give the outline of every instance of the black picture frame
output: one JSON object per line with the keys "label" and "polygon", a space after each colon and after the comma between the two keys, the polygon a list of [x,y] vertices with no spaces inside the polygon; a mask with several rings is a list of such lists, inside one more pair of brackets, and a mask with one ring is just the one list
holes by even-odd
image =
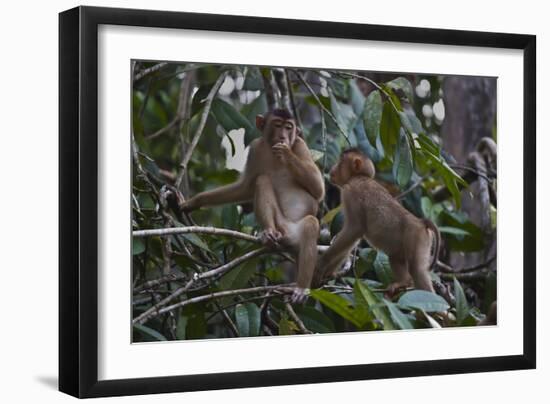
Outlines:
{"label": "black picture frame", "polygon": [[[95,397],[312,383],[525,369],[536,368],[536,169],[535,153],[536,101],[536,36],[527,35],[312,21],[144,10],[78,7],[59,14],[59,218],[59,390],[77,397]],[[524,161],[523,310],[523,351],[522,355],[391,363],[291,369],[98,381],[98,117],[98,28],[100,24],[286,35],[414,43],[518,49],[523,51],[524,69],[523,119]]]}

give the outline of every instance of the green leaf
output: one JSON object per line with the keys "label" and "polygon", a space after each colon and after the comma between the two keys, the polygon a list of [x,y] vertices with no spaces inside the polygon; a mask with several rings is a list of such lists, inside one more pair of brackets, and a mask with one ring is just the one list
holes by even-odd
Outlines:
{"label": "green leaf", "polygon": [[260,310],[256,304],[248,302],[250,303],[238,304],[235,309],[235,314],[237,327],[240,336],[255,336],[259,335],[260,325]]}
{"label": "green leaf", "polygon": [[317,289],[311,291],[311,296],[336,313],[353,324],[358,328],[363,328],[369,320],[369,319],[357,311],[353,309],[349,301],[339,295],[331,293],[325,290]]}
{"label": "green leaf", "polygon": [[434,293],[422,290],[413,290],[404,293],[398,301],[398,304],[403,307],[407,307],[413,309],[423,310],[427,312],[446,312],[449,308],[448,303],[440,296]]}
{"label": "green leaf", "polygon": [[329,93],[330,99],[331,111],[335,117],[339,125],[348,137],[350,132],[353,128],[357,117],[354,112],[352,106],[338,102],[336,98],[332,92]]}
{"label": "green leaf", "polygon": [[[206,334],[207,330],[207,326],[204,314],[202,310],[192,314],[188,319],[186,329],[186,339],[198,339],[203,338]],[[199,310],[197,307],[193,310]]]}
{"label": "green leaf", "polygon": [[238,210],[236,205],[224,205],[222,208],[222,224],[223,228],[228,229],[233,229],[238,230],[239,224],[239,215]]}
{"label": "green leaf", "polygon": [[393,156],[396,145],[398,141],[400,125],[400,119],[390,102],[386,101],[383,106],[380,128],[380,136],[385,155],[388,157]]}
{"label": "green leaf", "polygon": [[321,221],[322,224],[330,224],[335,217],[341,210],[341,205],[338,205],[337,207],[327,212],[323,217]]}
{"label": "green leaf", "polygon": [[353,79],[348,81],[350,90],[350,100],[354,113],[358,116],[362,116],[364,112],[365,108],[366,99],[361,91],[358,86],[356,80]]}
{"label": "green leaf", "polygon": [[356,279],[354,285],[354,294],[355,298],[359,301],[361,305],[366,305],[376,318],[378,320],[383,324],[384,330],[394,330],[395,326],[389,314],[386,310],[386,307],[383,306],[381,300],[371,291],[369,287],[358,279]]}
{"label": "green leaf", "polygon": [[258,260],[254,259],[249,261],[244,265],[233,269],[222,276],[219,282],[219,289],[224,290],[238,289],[246,286],[251,277],[256,273]]}
{"label": "green leaf", "polygon": [[176,335],[177,339],[180,340],[185,340],[186,338],[186,330],[188,322],[188,318],[187,317],[182,315],[179,319],[177,324]]}
{"label": "green leaf", "polygon": [[181,236],[197,247],[206,251],[211,252],[212,252],[209,248],[207,244],[196,234],[192,233],[183,233],[185,234],[181,234]]}
{"label": "green leaf", "polygon": [[400,131],[398,148],[396,156],[394,160],[393,169],[393,174],[400,188],[405,188],[408,184],[412,175],[413,171],[413,164],[411,151],[407,137],[407,136],[402,129]]}
{"label": "green leaf", "polygon": [[389,261],[388,256],[380,251],[376,252],[375,250],[376,256],[373,265],[376,274],[379,281],[385,286],[389,285],[393,280],[393,275]]}
{"label": "green leaf", "polygon": [[458,281],[455,276],[454,281],[454,291],[456,302],[456,307],[457,323],[461,325],[468,316],[470,311],[468,303],[462,287],[459,281]]}
{"label": "green leaf", "polygon": [[310,306],[302,306],[295,309],[297,314],[300,318],[304,324],[306,328],[313,332],[318,333],[327,333],[334,332],[335,328],[334,324],[330,318],[320,311]]}
{"label": "green leaf", "polygon": [[216,120],[223,128],[227,132],[228,132],[234,129],[245,128],[245,145],[248,145],[253,139],[261,136],[260,132],[257,129],[248,119],[239,112],[230,104],[217,98],[212,102],[211,111],[216,119]]}
{"label": "green leaf", "polygon": [[414,95],[413,88],[409,80],[403,77],[399,77],[385,84],[394,90],[401,90],[404,94],[408,100],[411,105],[414,101]]}
{"label": "green leaf", "polygon": [[451,250],[455,251],[474,252],[482,250],[485,246],[485,236],[482,230],[476,225],[469,220],[465,214],[457,212],[452,212],[445,210],[441,212],[440,217],[441,224],[444,229],[454,228],[459,229],[467,233],[468,234],[456,234],[456,232],[450,233],[447,230],[446,242]]}
{"label": "green leaf", "polygon": [[166,341],[166,336],[165,338],[162,334],[155,330],[151,328],[141,324],[133,324],[133,327],[143,335],[145,341]]}
{"label": "green leaf", "polygon": [[406,315],[400,311],[396,304],[384,298],[384,302],[388,308],[391,315],[396,325],[401,329],[413,329],[414,327]]}
{"label": "green leaf", "polygon": [[334,236],[342,229],[344,222],[344,215],[342,211],[343,210],[339,210],[333,218],[330,225],[330,232],[332,236]]}
{"label": "green leaf", "polygon": [[289,321],[286,317],[282,317],[278,324],[279,330],[279,335],[294,335],[298,329],[298,327],[291,321]]}
{"label": "green leaf", "polygon": [[263,92],[250,103],[245,105],[241,108],[241,112],[249,121],[254,127],[256,124],[256,116],[259,114],[265,114],[268,109],[266,98]]}
{"label": "green leaf", "polygon": [[403,111],[399,111],[398,113],[399,117],[402,127],[410,133],[414,133],[414,130],[411,122],[407,113]]}
{"label": "green leaf", "polygon": [[143,238],[137,237],[133,237],[132,240],[132,253],[133,255],[137,255],[143,253],[145,250],[145,242]]}
{"label": "green leaf", "polygon": [[245,79],[243,85],[243,90],[255,91],[264,89],[264,84],[262,76],[259,68],[255,67],[247,67]]}
{"label": "green leaf", "polygon": [[368,96],[365,103],[364,122],[365,130],[369,141],[372,146],[376,148],[376,141],[380,134],[380,127],[382,116],[382,99],[379,91],[372,91]]}

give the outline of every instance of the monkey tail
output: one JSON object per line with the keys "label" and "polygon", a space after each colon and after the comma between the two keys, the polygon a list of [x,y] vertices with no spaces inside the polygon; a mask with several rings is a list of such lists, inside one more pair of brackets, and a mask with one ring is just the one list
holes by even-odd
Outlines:
{"label": "monkey tail", "polygon": [[434,270],[433,269],[438,259],[441,242],[441,236],[439,230],[435,224],[431,221],[427,219],[423,219],[423,221],[426,227],[434,233],[435,244],[434,255],[432,261],[430,265],[430,270]]}

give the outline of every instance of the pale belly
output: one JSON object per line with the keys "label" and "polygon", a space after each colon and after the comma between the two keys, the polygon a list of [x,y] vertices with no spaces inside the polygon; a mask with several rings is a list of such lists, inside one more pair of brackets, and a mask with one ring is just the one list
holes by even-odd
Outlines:
{"label": "pale belly", "polygon": [[318,207],[317,201],[304,189],[295,182],[288,171],[284,170],[283,172],[277,173],[272,175],[272,181],[274,189],[281,211],[286,218],[290,221],[296,222],[308,215],[316,215]]}

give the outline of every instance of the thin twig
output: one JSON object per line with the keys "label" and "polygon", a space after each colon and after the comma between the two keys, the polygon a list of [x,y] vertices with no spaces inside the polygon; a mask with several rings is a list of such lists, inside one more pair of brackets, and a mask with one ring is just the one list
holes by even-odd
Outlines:
{"label": "thin twig", "polygon": [[[185,286],[181,287],[161,301],[133,320],[134,323],[138,322],[142,324],[153,316],[155,312],[158,313],[158,309],[172,301],[183,293],[189,290],[195,282],[223,274],[239,265],[245,261],[260,255],[268,250],[265,248],[261,248],[245,254],[226,264],[212,270],[201,273],[195,273],[190,281],[188,281]],[[167,277],[163,277],[163,281],[166,278],[168,283],[171,280]]]}
{"label": "thin twig", "polygon": [[488,266],[497,258],[494,256],[482,263],[473,266],[460,269],[455,269],[448,265],[438,260],[437,259],[436,265],[445,273],[452,274],[456,274],[474,272],[481,269],[490,267]]}
{"label": "thin twig", "polygon": [[475,174],[479,177],[481,177],[487,181],[489,183],[491,183],[491,179],[486,175],[479,170],[476,169],[472,167],[460,164],[448,163],[448,165],[452,168],[462,169],[463,170],[468,171]]}
{"label": "thin twig", "polygon": [[205,101],[204,109],[200,119],[199,124],[189,147],[180,164],[180,168],[185,171],[188,163],[201,136],[206,123],[209,112],[214,98],[228,75],[229,71],[224,71],[218,78],[216,82],[210,91]]}
{"label": "thin twig", "polygon": [[[262,247],[244,254],[225,264],[211,270],[198,274],[194,278],[195,280],[199,280],[221,275],[231,270],[246,261],[268,252],[267,248]],[[150,289],[168,282],[178,281],[186,279],[188,276],[183,274],[179,275],[169,274],[154,280],[148,281],[134,289],[134,293],[138,293],[144,290]]]}
{"label": "thin twig", "polygon": [[298,112],[295,99],[294,94],[287,70],[288,69],[283,69],[284,74],[288,90],[288,92],[292,109],[293,114],[295,119],[296,119],[297,125],[300,129],[303,129],[303,127],[301,119],[298,113]]}
{"label": "thin twig", "polygon": [[196,233],[202,234],[223,235],[253,242],[260,242],[259,238],[255,236],[237,231],[213,227],[193,226],[187,226],[183,227],[178,227],[142,230],[136,230],[131,233],[135,237],[158,236],[162,236],[179,234]]}
{"label": "thin twig", "polygon": [[263,286],[250,288],[230,290],[212,293],[188,299],[166,307],[158,311],[158,314],[162,314],[181,307],[213,299],[230,296],[248,293],[254,293],[271,291],[278,294],[292,294],[294,291],[294,287],[287,285],[277,285],[275,286]]}
{"label": "thin twig", "polygon": [[159,70],[165,66],[168,65],[168,62],[161,62],[151,67],[145,69],[141,71],[134,76],[134,81],[138,81],[144,77]]}
{"label": "thin twig", "polygon": [[336,118],[331,111],[326,108],[315,92],[300,73],[296,70],[292,69],[291,71],[296,75],[314,98],[320,106],[334,122],[337,128],[345,138],[349,145],[352,145],[345,131],[341,127]]}
{"label": "thin twig", "polygon": [[293,309],[291,304],[287,302],[286,301],[285,306],[286,310],[291,318],[296,323],[302,334],[313,334],[310,330],[306,328],[304,324]]}
{"label": "thin twig", "polygon": [[401,193],[402,194],[397,195],[395,199],[399,200],[402,199],[410,193],[419,186],[420,186],[425,179],[426,177],[423,176],[406,190]]}
{"label": "thin twig", "polygon": [[[218,235],[227,236],[236,238],[256,243],[261,243],[261,239],[259,237],[245,233],[227,229],[213,227],[193,226],[184,226],[182,227],[176,227],[153,229],[135,230],[131,233],[135,237],[160,236],[164,236],[180,234],[193,233]],[[324,252],[330,247],[325,245],[317,245],[318,252]],[[281,251],[274,250],[275,253],[281,253]]]}
{"label": "thin twig", "polygon": [[239,337],[240,335],[238,330],[235,324],[230,317],[225,308],[222,308],[219,303],[215,300],[215,304],[218,310],[222,315],[224,319],[227,323],[229,326],[235,337]]}

